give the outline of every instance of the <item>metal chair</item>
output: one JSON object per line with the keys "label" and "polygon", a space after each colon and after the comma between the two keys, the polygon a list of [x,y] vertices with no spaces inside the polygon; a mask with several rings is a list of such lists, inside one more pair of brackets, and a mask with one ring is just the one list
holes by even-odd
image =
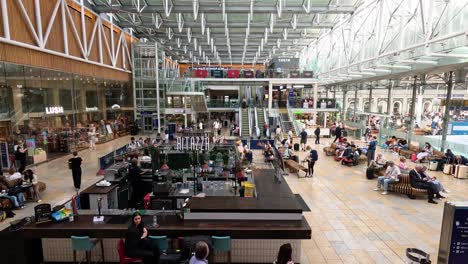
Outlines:
{"label": "metal chair", "polygon": [[214,261],[214,252],[218,251],[219,252],[227,252],[228,256],[228,262],[226,263],[230,264],[231,262],[231,237],[229,236],[212,236],[213,256],[212,260],[213,259]]}
{"label": "metal chair", "polygon": [[157,245],[162,253],[166,253],[168,249],[168,241],[167,236],[148,236],[148,237],[151,242],[153,246]]}
{"label": "metal chair", "polygon": [[104,256],[104,251],[102,239],[92,239],[88,236],[71,236],[73,253],[73,259],[74,263],[77,263],[76,259],[77,251],[85,251],[87,264],[90,264],[91,258],[91,252],[99,242],[101,245],[101,258],[103,263],[105,263]]}

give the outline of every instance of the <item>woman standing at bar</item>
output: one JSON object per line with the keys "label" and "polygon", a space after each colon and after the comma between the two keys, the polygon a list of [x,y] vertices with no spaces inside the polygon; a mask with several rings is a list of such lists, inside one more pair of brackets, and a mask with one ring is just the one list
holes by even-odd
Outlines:
{"label": "woman standing at bar", "polygon": [[132,221],[129,227],[125,236],[125,252],[126,256],[134,258],[142,258],[144,263],[145,264],[150,264],[159,263],[160,251],[157,246],[153,247],[150,242],[147,238],[148,232],[144,225],[142,221],[141,215],[139,212],[135,212],[132,217]]}

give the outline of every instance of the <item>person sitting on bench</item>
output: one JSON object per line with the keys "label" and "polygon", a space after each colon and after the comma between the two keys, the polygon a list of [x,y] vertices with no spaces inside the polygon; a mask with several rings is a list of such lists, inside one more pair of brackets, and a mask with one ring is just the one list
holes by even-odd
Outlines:
{"label": "person sitting on bench", "polygon": [[428,202],[430,203],[437,204],[437,202],[433,200],[435,199],[433,198],[445,198],[438,192],[436,184],[435,184],[428,179],[430,178],[424,177],[422,175],[425,170],[422,165],[417,165],[416,164],[415,169],[411,170],[409,174],[410,178],[411,186],[414,188],[423,189],[427,190],[428,198]]}
{"label": "person sitting on bench", "polygon": [[381,153],[380,153],[378,154],[377,155],[377,156],[375,160],[371,161],[369,167],[381,167],[385,165],[387,161],[385,159]]}
{"label": "person sitting on bench", "polygon": [[399,177],[401,174],[399,167],[395,165],[396,164],[392,161],[387,162],[388,166],[385,172],[385,176],[379,176],[377,182],[377,188],[373,190],[378,191],[382,190],[381,189],[382,183],[384,187],[382,194],[385,195],[387,194],[388,186],[390,184],[396,183],[399,181]]}
{"label": "person sitting on bench", "polygon": [[298,158],[294,153],[292,149],[292,145],[290,145],[285,151],[283,155],[284,158],[296,161],[297,162],[298,162]]}

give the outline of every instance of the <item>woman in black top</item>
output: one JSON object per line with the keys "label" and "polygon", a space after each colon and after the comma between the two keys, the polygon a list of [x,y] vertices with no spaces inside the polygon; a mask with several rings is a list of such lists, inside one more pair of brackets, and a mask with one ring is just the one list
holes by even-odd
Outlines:
{"label": "woman in black top", "polygon": [[138,258],[142,258],[144,263],[144,264],[148,264],[159,263],[160,252],[158,247],[156,246],[153,247],[150,242],[147,238],[148,232],[144,225],[142,221],[141,215],[139,212],[135,212],[132,217],[132,221],[129,227],[125,236],[125,255],[129,257]]}
{"label": "woman in black top", "polygon": [[81,184],[81,177],[82,173],[81,166],[82,160],[79,156],[78,158],[78,154],[75,150],[75,152],[73,152],[73,156],[70,160],[69,158],[69,167],[72,171],[74,186],[77,192],[79,191]]}

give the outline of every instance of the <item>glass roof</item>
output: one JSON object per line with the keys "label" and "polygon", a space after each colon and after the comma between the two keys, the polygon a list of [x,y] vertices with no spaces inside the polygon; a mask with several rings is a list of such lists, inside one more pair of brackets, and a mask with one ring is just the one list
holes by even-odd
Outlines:
{"label": "glass roof", "polygon": [[[266,63],[274,57],[298,57],[301,51],[321,35],[329,31],[343,18],[347,18],[355,11],[358,0],[177,0],[111,0],[89,0],[90,6],[96,13],[105,13],[114,17],[114,21],[119,27],[131,29],[132,34],[141,39],[160,42],[167,53],[179,61],[218,64],[240,63],[245,64]],[[206,56],[200,56],[200,47]]]}

